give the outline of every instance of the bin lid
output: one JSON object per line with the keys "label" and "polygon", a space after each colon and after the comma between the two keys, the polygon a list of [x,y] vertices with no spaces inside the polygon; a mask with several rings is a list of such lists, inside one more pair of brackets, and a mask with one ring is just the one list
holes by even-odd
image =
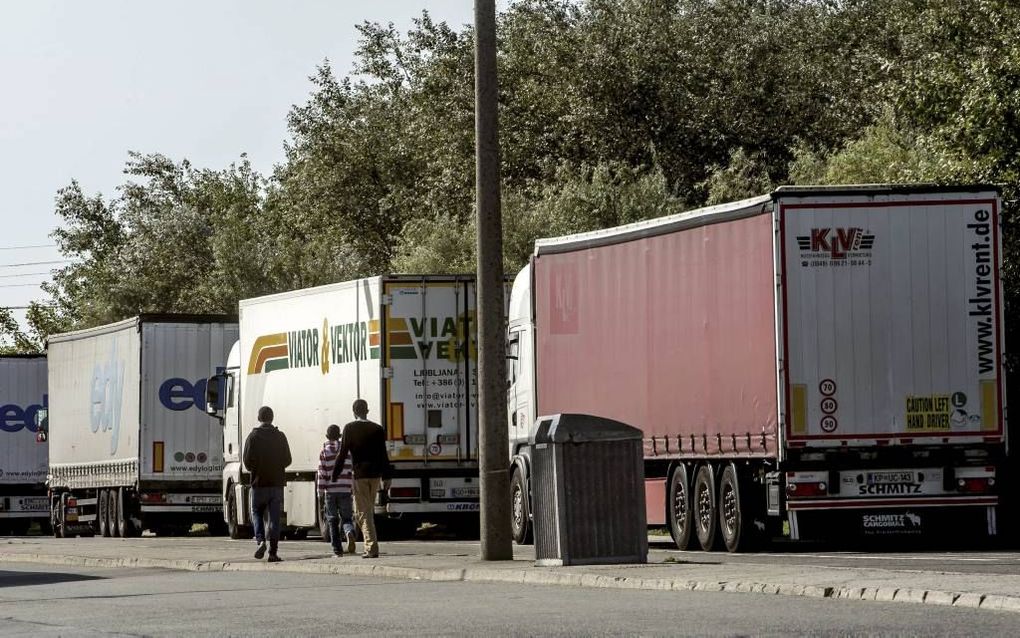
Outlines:
{"label": "bin lid", "polygon": [[614,420],[592,415],[563,413],[538,417],[531,430],[529,438],[531,445],[555,443],[578,443],[635,440],[643,440],[642,430]]}

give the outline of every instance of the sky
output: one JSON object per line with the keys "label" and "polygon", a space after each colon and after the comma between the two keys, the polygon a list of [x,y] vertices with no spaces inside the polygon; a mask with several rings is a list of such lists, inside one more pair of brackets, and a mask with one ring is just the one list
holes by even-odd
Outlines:
{"label": "sky", "polygon": [[129,151],[158,152],[177,160],[188,159],[196,168],[224,168],[245,153],[256,169],[266,173],[283,160],[283,142],[287,138],[286,115],[292,105],[303,103],[313,88],[308,78],[327,57],[338,76],[350,73],[357,40],[355,25],[368,21],[394,24],[403,31],[426,9],[434,19],[458,27],[473,22],[473,0],[177,0],[170,2],[95,0],[0,0],[0,307],[20,306],[45,298],[38,285],[57,264],[31,264],[61,259],[49,235],[59,222],[53,213],[55,192],[76,179],[86,194],[115,195]]}

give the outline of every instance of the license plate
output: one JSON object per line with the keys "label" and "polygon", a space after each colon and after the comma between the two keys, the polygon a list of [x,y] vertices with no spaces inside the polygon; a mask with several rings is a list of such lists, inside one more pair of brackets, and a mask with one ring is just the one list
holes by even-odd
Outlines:
{"label": "license plate", "polygon": [[21,509],[25,511],[48,511],[49,507],[47,498],[43,497],[37,498],[26,498],[21,500]]}
{"label": "license plate", "polygon": [[894,471],[890,472],[872,472],[868,473],[868,484],[885,484],[910,483],[914,483],[914,472],[910,471]]}
{"label": "license plate", "polygon": [[451,493],[454,498],[478,498],[479,494],[479,491],[477,487],[461,487],[457,488],[452,488]]}
{"label": "license plate", "polygon": [[219,496],[213,496],[195,496],[191,498],[191,502],[195,504],[220,504],[221,500]]}

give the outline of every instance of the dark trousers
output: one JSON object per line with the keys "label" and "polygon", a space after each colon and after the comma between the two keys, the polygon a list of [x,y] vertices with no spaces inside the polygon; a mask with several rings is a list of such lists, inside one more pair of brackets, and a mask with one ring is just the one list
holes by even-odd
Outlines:
{"label": "dark trousers", "polygon": [[352,521],[353,512],[352,497],[350,493],[336,492],[325,494],[324,507],[333,551],[338,554],[342,553],[343,542],[348,532],[353,534],[354,528]]}
{"label": "dark trousers", "polygon": [[270,546],[270,554],[276,554],[280,533],[280,522],[284,488],[280,487],[252,487],[250,492],[251,498],[251,516],[254,528],[256,542],[260,544],[267,540],[266,518],[268,515],[268,538]]}

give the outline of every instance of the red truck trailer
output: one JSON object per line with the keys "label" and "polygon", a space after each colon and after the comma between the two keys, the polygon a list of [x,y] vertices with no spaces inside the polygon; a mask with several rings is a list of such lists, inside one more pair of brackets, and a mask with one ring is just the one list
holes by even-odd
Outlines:
{"label": "red truck trailer", "polygon": [[782,187],[769,195],[615,228],[537,242],[531,262],[516,278],[510,299],[508,404],[515,540],[526,542],[530,531],[530,429],[540,415],[572,412],[599,415],[634,425],[643,431],[648,524],[668,526],[679,548],[744,550],[789,524],[790,538],[832,538],[838,534],[895,535],[950,529],[966,535],[996,533],[997,481],[1006,452],[1000,265],[999,193],[994,187],[844,186],[836,187]]}

